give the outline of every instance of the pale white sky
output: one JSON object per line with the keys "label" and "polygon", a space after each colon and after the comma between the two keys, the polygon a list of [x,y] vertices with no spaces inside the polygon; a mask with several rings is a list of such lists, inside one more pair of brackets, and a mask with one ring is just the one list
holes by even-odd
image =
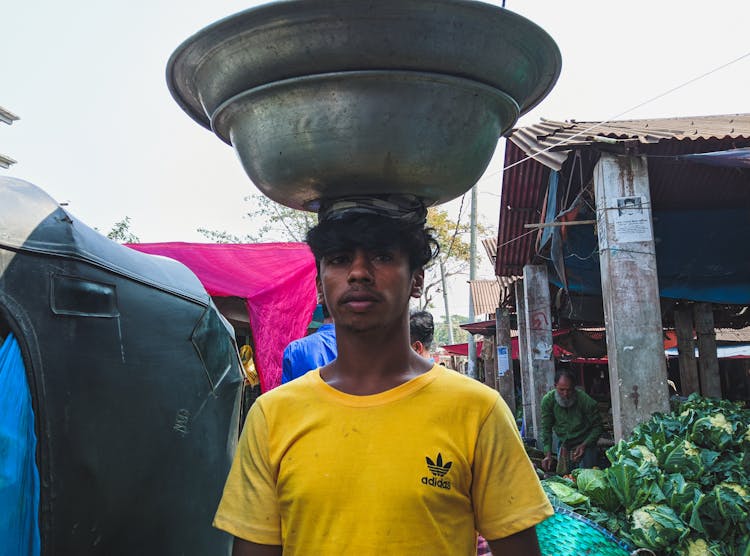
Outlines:
{"label": "pale white sky", "polygon": [[[254,222],[242,216],[251,208],[242,198],[255,190],[230,148],[191,120],[172,99],[165,84],[165,65],[172,51],[189,35],[218,19],[262,2],[229,0],[198,1],[134,0],[123,2],[96,0],[0,0],[3,28],[0,34],[0,105],[22,118],[11,126],[0,125],[0,151],[19,162],[1,173],[32,181],[60,202],[68,202],[70,211],[91,226],[107,232],[116,221],[130,215],[133,231],[144,241],[206,241],[195,229],[199,227],[219,229],[242,235]],[[692,0],[632,0],[628,3],[598,0],[507,0],[506,7],[536,22],[555,39],[563,55],[562,75],[551,95],[520,121],[520,125],[535,123],[540,118],[590,120],[609,119],[645,101],[750,52],[750,3],[745,0],[719,0],[709,3]],[[750,61],[749,57],[624,115],[619,119],[749,112]],[[487,224],[497,227],[502,157],[498,152],[479,184],[480,213]],[[450,310],[455,313],[467,314],[468,298],[458,292]],[[482,252],[481,277],[492,277],[492,271]],[[453,288],[464,290],[464,277]],[[447,206],[455,214],[457,201]]]}

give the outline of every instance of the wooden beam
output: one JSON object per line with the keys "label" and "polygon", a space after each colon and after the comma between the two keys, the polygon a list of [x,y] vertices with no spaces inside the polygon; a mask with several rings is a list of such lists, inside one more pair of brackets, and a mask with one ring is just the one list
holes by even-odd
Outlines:
{"label": "wooden beam", "polygon": [[510,333],[510,316],[507,308],[498,308],[496,311],[496,350],[495,359],[496,363],[495,372],[496,380],[494,385],[514,415],[516,410],[515,384],[514,379],[511,338]]}
{"label": "wooden beam", "polygon": [[680,395],[687,396],[694,392],[700,392],[700,385],[698,377],[698,368],[695,353],[695,348],[692,307],[686,306],[675,308],[674,315],[675,329],[677,338],[678,356],[680,375]]}
{"label": "wooden beam", "polygon": [[701,388],[701,395],[708,397],[720,398],[722,394],[721,389],[714,323],[712,308],[710,303],[696,303],[693,308],[693,316],[695,323],[699,355],[698,364]]}
{"label": "wooden beam", "polygon": [[583,225],[587,225],[596,224],[597,220],[580,220],[582,221],[559,222],[555,222],[532,224],[524,224],[524,228],[535,228],[558,227],[568,226]]}

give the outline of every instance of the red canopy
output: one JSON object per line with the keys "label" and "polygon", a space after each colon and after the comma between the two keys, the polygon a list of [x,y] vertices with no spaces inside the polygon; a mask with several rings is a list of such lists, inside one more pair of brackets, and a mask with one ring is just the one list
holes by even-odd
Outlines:
{"label": "red canopy", "polygon": [[[462,344],[455,344],[442,346],[450,355],[468,356],[468,343],[464,343]],[[555,344],[553,347],[553,354],[556,359],[569,355],[569,353],[559,346]],[[518,360],[518,338],[512,338],[511,341],[512,359]],[[483,341],[479,341],[475,343],[477,353],[477,357],[480,357],[483,346]],[[605,358],[603,362],[607,362]]]}
{"label": "red canopy", "polygon": [[305,243],[230,244],[175,243],[128,244],[128,246],[141,252],[169,257],[183,263],[195,274],[212,297],[238,297],[245,298],[255,346],[254,358],[260,378],[262,391],[266,391],[279,385],[281,377],[281,365],[283,350],[290,341],[304,336],[316,302],[316,271],[314,257]]}
{"label": "red canopy", "polygon": [[[553,355],[555,359],[560,359],[564,358],[575,363],[600,364],[608,364],[608,359],[606,355],[602,357],[576,357],[572,353],[556,343],[553,343]],[[468,356],[468,343],[443,345],[442,347],[450,355]],[[674,348],[677,342],[675,331],[665,331],[664,345],[665,349]],[[511,338],[511,357],[515,360],[519,360],[519,341],[518,336]],[[553,338],[567,334],[570,330],[564,329],[553,330]],[[480,357],[483,345],[482,341],[476,342],[477,357]]]}

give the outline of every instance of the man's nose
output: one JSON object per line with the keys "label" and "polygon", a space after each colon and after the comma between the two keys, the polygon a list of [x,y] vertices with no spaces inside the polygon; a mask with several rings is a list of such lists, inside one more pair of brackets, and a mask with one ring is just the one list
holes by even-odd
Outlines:
{"label": "man's nose", "polygon": [[370,258],[366,252],[361,249],[357,249],[353,255],[350,267],[348,279],[349,282],[362,281],[372,281],[372,270]]}

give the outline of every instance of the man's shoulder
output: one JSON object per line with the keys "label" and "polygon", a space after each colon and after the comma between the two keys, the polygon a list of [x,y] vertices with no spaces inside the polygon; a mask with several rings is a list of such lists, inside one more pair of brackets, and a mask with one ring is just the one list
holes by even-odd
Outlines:
{"label": "man's shoulder", "polygon": [[554,399],[555,390],[550,390],[543,396],[541,402],[542,404],[549,403]]}
{"label": "man's shoulder", "polygon": [[315,377],[316,371],[313,370],[303,375],[264,393],[257,398],[256,402],[259,402],[264,411],[292,403],[298,403],[304,397],[312,396],[315,389]]}
{"label": "man's shoulder", "polygon": [[499,393],[483,383],[453,370],[438,365],[437,369],[440,373],[437,380],[442,390],[458,395],[462,395],[485,400],[489,403],[493,403],[499,398]]}

